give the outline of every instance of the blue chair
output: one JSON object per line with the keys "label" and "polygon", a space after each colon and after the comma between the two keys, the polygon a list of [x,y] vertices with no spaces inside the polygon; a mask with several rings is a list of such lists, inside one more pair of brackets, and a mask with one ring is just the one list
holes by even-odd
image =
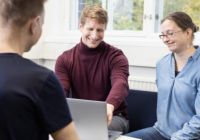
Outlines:
{"label": "blue chair", "polygon": [[131,89],[129,89],[129,94],[127,98],[125,99],[128,105],[127,109],[129,118],[129,122],[130,126],[129,131],[130,132],[153,126],[157,120],[156,112],[157,104],[157,92],[147,91]]}

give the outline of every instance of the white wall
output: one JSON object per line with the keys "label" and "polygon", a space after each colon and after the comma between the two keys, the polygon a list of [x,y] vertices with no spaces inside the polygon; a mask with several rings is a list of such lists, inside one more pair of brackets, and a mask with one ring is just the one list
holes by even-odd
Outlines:
{"label": "white wall", "polygon": [[[155,67],[147,67],[133,66],[129,66],[129,72],[132,77],[142,77],[148,79],[154,79],[156,75],[154,74],[156,74],[156,70]],[[38,64],[42,65],[52,70],[53,71],[54,71],[54,67],[55,67],[56,60],[42,59],[33,59],[31,60]]]}

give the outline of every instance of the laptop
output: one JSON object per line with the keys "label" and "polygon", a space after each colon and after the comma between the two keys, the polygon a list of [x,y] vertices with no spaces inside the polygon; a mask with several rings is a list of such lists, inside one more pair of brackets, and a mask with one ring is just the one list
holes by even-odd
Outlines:
{"label": "laptop", "polygon": [[107,113],[106,102],[96,101],[87,100],[77,99],[67,98],[68,105],[75,125],[76,130],[80,139],[83,140],[114,140],[119,136],[123,133],[121,132],[108,130],[107,121]]}

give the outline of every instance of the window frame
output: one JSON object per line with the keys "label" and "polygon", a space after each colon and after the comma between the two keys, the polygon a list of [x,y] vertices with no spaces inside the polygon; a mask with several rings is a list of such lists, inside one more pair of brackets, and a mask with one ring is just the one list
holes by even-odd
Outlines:
{"label": "window frame", "polygon": [[[143,37],[144,39],[147,38],[152,39],[156,41],[160,40],[158,36],[159,36],[160,33],[155,33],[155,19],[156,9],[155,11],[156,5],[156,0],[144,0],[144,10],[143,14],[147,16],[149,16],[144,20],[143,21],[143,31],[129,31],[123,30],[125,31],[113,30],[112,31],[106,30],[105,33],[105,37],[112,38],[112,39],[115,37],[123,37],[121,38],[132,37],[136,38],[138,37],[142,39]],[[66,26],[62,32],[63,36],[75,36],[80,37],[81,35],[80,31],[78,30],[70,30],[71,28],[75,29],[75,25],[78,23],[76,19],[78,19],[78,12],[73,12],[78,10],[78,0],[65,0],[65,12],[64,21]],[[198,32],[199,33],[195,33],[195,38],[194,42],[198,42],[198,41],[200,38],[200,33]],[[102,7],[105,8],[106,6],[106,1],[108,0],[102,0]],[[151,15],[152,19],[149,18]],[[160,0],[162,1],[164,0]]]}
{"label": "window frame", "polygon": [[[64,31],[63,35],[66,36],[72,35],[75,36],[77,35],[78,36],[80,35],[79,30],[77,30],[76,31],[75,26],[77,26],[78,20],[77,22],[78,16],[78,12],[73,12],[78,10],[78,0],[67,0],[67,2],[66,4],[70,5],[70,9],[66,8],[66,16],[65,21],[67,26],[68,26]],[[107,30],[105,31],[105,35],[110,37],[114,36],[112,37],[118,36],[118,37],[122,36],[126,37],[146,37],[147,33],[147,29],[146,27],[147,21],[148,19],[144,20],[143,21],[143,31],[127,31],[111,30],[113,31]],[[148,0],[144,0],[144,15],[147,15],[147,10]],[[105,8],[106,6],[106,0],[102,0],[102,7]],[[69,29],[72,28],[72,30]],[[111,1],[113,0],[108,0]],[[69,7],[68,5],[67,7]]]}

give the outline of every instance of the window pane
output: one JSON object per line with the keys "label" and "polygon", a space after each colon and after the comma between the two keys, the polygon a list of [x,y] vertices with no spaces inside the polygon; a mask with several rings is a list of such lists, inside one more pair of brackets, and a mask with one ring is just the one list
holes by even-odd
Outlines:
{"label": "window pane", "polygon": [[84,6],[91,5],[102,5],[102,0],[78,0],[78,6],[79,6],[78,10],[79,8],[78,13],[78,23],[79,21],[81,16],[82,10],[86,7]]}
{"label": "window pane", "polygon": [[160,32],[160,26],[157,25],[160,24],[160,21],[169,14],[176,11],[182,11],[187,13],[192,19],[194,23],[198,26],[200,26],[200,15],[199,17],[200,9],[200,0],[157,0],[156,3],[156,9],[155,24],[155,32]]}
{"label": "window pane", "polygon": [[102,5],[102,0],[84,0],[86,1],[86,5]]}
{"label": "window pane", "polygon": [[[144,0],[106,0],[106,9],[108,12],[109,21],[107,29],[110,30],[123,30],[142,31],[143,29],[143,16],[144,4]],[[78,0],[78,21],[76,22],[79,22],[82,11],[86,5],[102,5],[102,0]]]}
{"label": "window pane", "polygon": [[112,29],[110,30],[125,30],[142,31],[143,29],[143,18],[144,4],[144,0],[112,0],[112,5],[109,5],[109,2],[108,5],[108,12],[110,12],[109,7],[112,6],[113,6],[112,13],[114,15],[110,16],[109,17],[110,21],[108,22],[112,22]]}

